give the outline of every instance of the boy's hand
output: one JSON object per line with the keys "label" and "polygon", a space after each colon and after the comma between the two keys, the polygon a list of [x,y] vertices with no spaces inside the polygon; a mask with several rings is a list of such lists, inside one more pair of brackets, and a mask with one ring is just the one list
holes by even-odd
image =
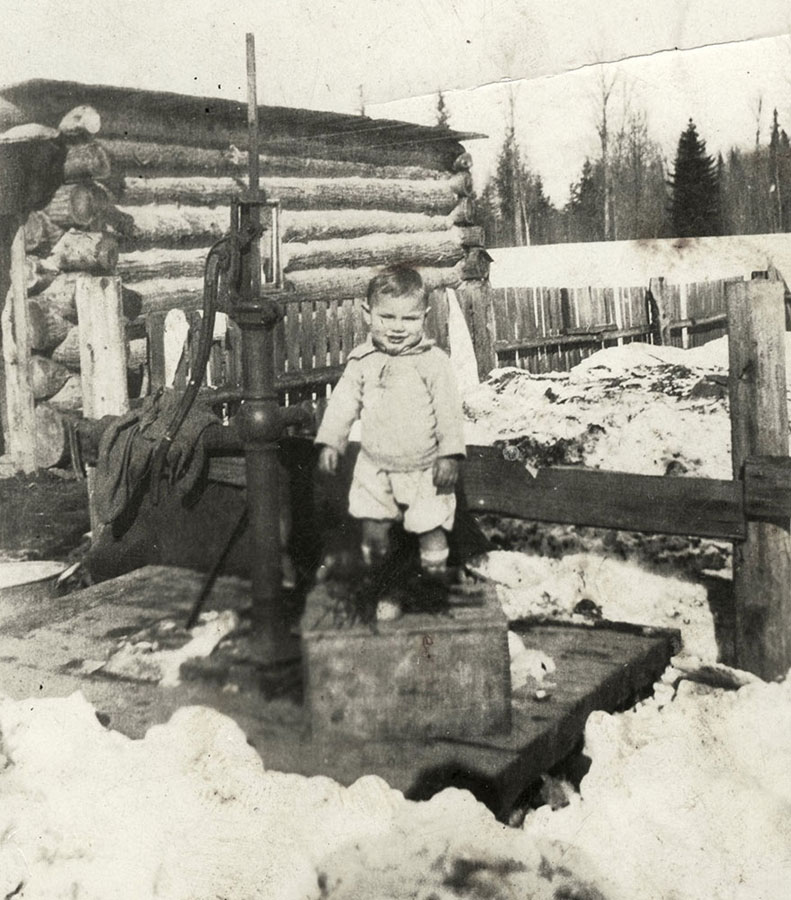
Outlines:
{"label": "boy's hand", "polygon": [[318,465],[319,470],[327,474],[334,475],[337,473],[339,454],[335,448],[329,446],[325,446],[321,448]]}
{"label": "boy's hand", "polygon": [[452,457],[441,457],[435,461],[433,469],[433,483],[437,488],[439,493],[451,493],[455,487],[459,471],[459,463],[457,459]]}

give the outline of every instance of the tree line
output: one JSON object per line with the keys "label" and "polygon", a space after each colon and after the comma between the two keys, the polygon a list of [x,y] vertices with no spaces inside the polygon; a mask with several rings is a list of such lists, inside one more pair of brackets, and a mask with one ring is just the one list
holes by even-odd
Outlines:
{"label": "tree line", "polygon": [[[490,247],[582,241],[626,240],[791,231],[791,144],[775,110],[767,138],[761,136],[759,103],[754,145],[749,149],[732,148],[726,155],[710,156],[692,118],[680,134],[674,161],[669,165],[649,130],[644,112],[629,110],[614,128],[609,108],[613,82],[600,82],[597,128],[601,152],[585,160],[576,180],[570,186],[568,202],[560,209],[546,196],[541,175],[532,169],[516,137],[513,105],[494,172],[479,195],[480,215]],[[447,125],[447,109],[444,104],[438,110]]]}

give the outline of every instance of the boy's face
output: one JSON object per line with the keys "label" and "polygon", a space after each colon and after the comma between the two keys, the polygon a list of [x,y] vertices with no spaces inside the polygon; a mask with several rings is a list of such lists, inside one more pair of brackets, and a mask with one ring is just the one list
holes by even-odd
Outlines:
{"label": "boy's face", "polygon": [[365,320],[369,327],[371,336],[375,345],[388,354],[397,355],[418,344],[422,340],[427,309],[425,299],[419,294],[398,296],[384,295],[376,298],[370,308],[366,305],[363,306]]}

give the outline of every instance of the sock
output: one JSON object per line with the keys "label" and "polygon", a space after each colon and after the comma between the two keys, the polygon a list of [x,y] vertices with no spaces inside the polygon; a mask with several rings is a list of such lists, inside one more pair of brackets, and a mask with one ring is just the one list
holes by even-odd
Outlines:
{"label": "sock", "polygon": [[363,543],[361,546],[361,554],[363,563],[367,568],[382,561],[386,555],[386,551],[375,545]]}
{"label": "sock", "polygon": [[422,570],[428,573],[442,573],[446,571],[449,552],[447,548],[440,550],[420,550],[420,560]]}

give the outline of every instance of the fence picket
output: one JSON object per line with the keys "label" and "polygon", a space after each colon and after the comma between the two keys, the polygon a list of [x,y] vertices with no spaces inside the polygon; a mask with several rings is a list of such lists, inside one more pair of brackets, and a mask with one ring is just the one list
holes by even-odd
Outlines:
{"label": "fence picket", "polygon": [[341,365],[340,313],[338,301],[335,299],[331,299],[327,308],[327,334],[329,357],[329,366],[334,367]]}
{"label": "fence picket", "polygon": [[300,334],[300,367],[302,371],[308,371],[319,366],[314,360],[314,301],[305,301],[300,304],[301,325]]}

